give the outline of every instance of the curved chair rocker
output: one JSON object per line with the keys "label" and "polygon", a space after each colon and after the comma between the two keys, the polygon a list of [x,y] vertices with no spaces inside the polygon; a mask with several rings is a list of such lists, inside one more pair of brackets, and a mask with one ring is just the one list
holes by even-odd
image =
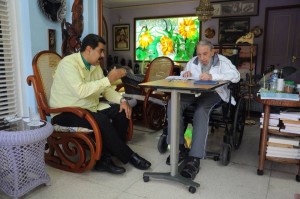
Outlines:
{"label": "curved chair rocker", "polygon": [[[214,152],[206,152],[206,157],[211,157],[215,160],[221,159],[221,163],[224,165],[228,165],[229,161],[230,161],[232,148],[237,149],[239,148],[242,141],[243,134],[244,130],[246,110],[244,95],[247,92],[240,92],[240,83],[232,83],[228,85],[230,92],[230,96],[234,97],[237,105],[233,106],[230,101],[227,103],[222,101],[214,107],[210,115],[209,125],[211,126],[211,132],[213,133],[215,128],[221,127],[225,128],[225,134],[223,137],[223,144],[222,149],[220,153]],[[165,127],[157,145],[158,150],[161,154],[167,151],[168,144],[166,143],[167,131],[167,127]],[[193,123],[193,116],[195,108],[192,104],[185,110],[184,115],[184,119],[185,125],[187,128],[188,123]],[[232,62],[232,63],[236,65],[238,60],[238,55],[227,56]]]}
{"label": "curved chair rocker", "polygon": [[[52,113],[71,112],[82,118],[86,119],[91,125],[93,129],[88,132],[79,132],[79,128],[77,128],[77,132],[69,132],[61,131],[61,128],[55,129],[53,133],[47,138],[47,142],[45,156],[45,162],[53,167],[67,171],[76,172],[83,172],[91,169],[95,166],[96,161],[100,159],[102,150],[102,141],[100,129],[90,113],[84,109],[76,107],[52,108],[48,107],[48,102],[50,95],[50,91],[53,80],[52,75],[55,70],[58,63],[61,59],[61,56],[54,52],[48,51],[42,51],[33,58],[32,65],[34,75],[27,76],[27,81],[28,85],[33,85],[35,95],[37,102],[39,114],[42,120],[46,120],[48,116]],[[127,138],[127,140],[131,140],[132,136],[132,121],[130,121]]]}
{"label": "curved chair rocker", "polygon": [[[138,106],[135,108],[142,112],[142,114],[145,124],[150,128],[155,130],[159,130],[165,125],[166,121],[166,106],[170,95],[160,92],[156,92],[151,88],[146,89],[139,86],[138,83],[134,82],[128,78],[122,78],[122,85],[125,89],[124,97],[133,98],[138,101]],[[151,61],[146,71],[145,77],[143,82],[147,82],[152,81],[164,79],[168,76],[173,75],[174,62],[170,58],[162,56],[163,57],[158,57]],[[142,103],[142,108],[140,107]]]}

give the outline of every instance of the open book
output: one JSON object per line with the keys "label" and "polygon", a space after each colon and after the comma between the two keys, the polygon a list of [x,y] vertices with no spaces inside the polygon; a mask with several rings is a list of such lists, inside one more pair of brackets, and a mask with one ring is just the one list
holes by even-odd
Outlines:
{"label": "open book", "polygon": [[198,78],[193,77],[189,77],[177,76],[169,76],[165,78],[168,80],[195,80]]}

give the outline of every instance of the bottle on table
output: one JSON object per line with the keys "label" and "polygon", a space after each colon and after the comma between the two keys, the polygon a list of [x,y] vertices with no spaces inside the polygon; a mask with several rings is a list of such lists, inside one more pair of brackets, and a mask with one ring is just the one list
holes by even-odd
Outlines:
{"label": "bottle on table", "polygon": [[278,76],[277,83],[276,92],[283,92],[284,90],[285,83],[282,75],[282,68]]}
{"label": "bottle on table", "polygon": [[274,69],[273,73],[270,78],[270,92],[276,92],[277,87],[278,75],[278,70],[276,69]]}

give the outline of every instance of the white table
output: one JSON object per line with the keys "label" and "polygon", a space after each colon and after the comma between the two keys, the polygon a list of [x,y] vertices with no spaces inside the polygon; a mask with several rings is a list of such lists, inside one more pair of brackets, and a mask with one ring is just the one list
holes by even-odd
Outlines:
{"label": "white table", "polygon": [[19,198],[33,189],[42,184],[50,185],[50,178],[45,169],[44,153],[45,151],[46,138],[53,132],[53,128],[51,124],[44,121],[38,126],[27,126],[29,125],[21,120],[20,121],[9,123],[7,128],[4,130],[0,130],[0,157],[1,161],[0,168],[0,189],[12,198]]}
{"label": "white table", "polygon": [[164,79],[140,84],[139,85],[143,87],[150,87],[160,91],[167,92],[171,92],[171,114],[177,117],[171,117],[171,120],[169,124],[171,124],[171,133],[170,154],[171,172],[167,172],[163,173],[159,172],[144,172],[143,177],[144,181],[148,182],[150,177],[161,179],[164,179],[181,183],[189,187],[189,191],[193,194],[196,190],[196,187],[200,187],[200,184],[195,182],[190,179],[185,178],[178,174],[178,160],[179,142],[179,138],[177,130],[179,129],[179,116],[180,96],[181,93],[186,93],[193,94],[204,92],[211,92],[217,87],[230,83],[227,81],[219,81],[219,84],[215,85],[195,85],[193,80],[168,80]]}

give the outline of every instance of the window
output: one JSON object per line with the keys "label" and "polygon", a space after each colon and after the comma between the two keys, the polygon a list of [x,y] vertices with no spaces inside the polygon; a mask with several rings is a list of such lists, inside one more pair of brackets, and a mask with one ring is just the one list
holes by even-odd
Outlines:
{"label": "window", "polygon": [[11,26],[12,19],[10,18],[8,0],[0,0],[0,119],[7,115],[16,114],[17,112],[17,102],[16,75],[16,67],[14,66],[13,53],[13,44]]}

